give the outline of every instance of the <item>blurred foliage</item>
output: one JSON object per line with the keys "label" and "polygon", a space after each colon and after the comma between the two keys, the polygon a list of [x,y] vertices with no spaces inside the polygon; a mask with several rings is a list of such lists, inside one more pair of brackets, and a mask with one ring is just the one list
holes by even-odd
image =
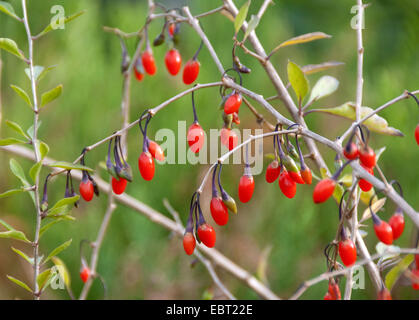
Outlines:
{"label": "blurred foliage", "polygon": [[[32,33],[42,31],[51,19],[50,7],[57,4],[63,5],[67,15],[86,9],[86,13],[60,30],[51,32],[35,43],[35,64],[46,66],[57,65],[41,82],[39,92],[45,92],[63,83],[63,96],[43,109],[39,134],[50,146],[50,156],[58,160],[73,161],[83,147],[99,140],[121,126],[120,105],[122,77],[120,73],[120,44],[116,37],[103,31],[104,25],[130,32],[138,30],[145,21],[147,1],[81,1],[46,0],[27,2]],[[217,249],[254,274],[265,248],[271,247],[266,276],[272,289],[283,297],[288,297],[297,289],[300,283],[325,271],[324,247],[334,237],[338,221],[338,209],[333,201],[314,206],[311,199],[312,187],[300,186],[295,199],[289,200],[282,195],[277,185],[266,185],[264,173],[256,177],[256,188],[253,200],[245,205],[239,205],[239,214],[231,217],[228,227],[217,228]],[[181,241],[132,210],[119,206],[114,214],[101,251],[98,270],[107,283],[110,295],[113,299],[199,298],[214,284],[202,264],[190,269],[191,259],[184,254]],[[355,99],[356,67],[356,33],[350,26],[352,1],[308,1],[276,0],[260,21],[257,32],[267,51],[288,39],[304,33],[320,31],[330,34],[333,38],[281,49],[271,58],[281,77],[286,80],[286,66],[289,58],[300,66],[334,60],[344,62],[344,66],[308,76],[311,86],[323,75],[328,74],[340,79],[340,87],[334,94],[316,103],[315,107],[336,106]],[[393,1],[374,1],[366,10],[364,85],[364,105],[374,108],[408,90],[418,89],[419,2],[415,0]],[[419,150],[412,135],[418,119],[418,108],[412,100],[405,100],[382,112],[390,125],[405,132],[406,138],[372,135],[373,148],[388,147],[381,159],[381,166],[389,179],[397,178],[403,186],[406,198],[415,208],[419,207],[416,164]],[[138,171],[134,170],[134,183],[129,184],[126,192],[167,215],[161,199],[168,198],[185,222],[190,197],[207,169],[207,165],[158,165],[153,182],[143,182]],[[66,264],[71,274],[73,291],[78,295],[83,285],[78,275],[80,266],[79,244],[82,239],[94,240],[106,207],[106,196],[102,195],[88,204],[82,203],[74,213],[77,221],[60,223],[46,233],[42,240],[41,251],[46,254],[71,237],[74,243],[59,256]],[[158,104],[186,88],[180,76],[170,77],[164,67],[165,45],[154,49],[158,70],[155,76],[132,82],[131,119],[138,117],[144,109]],[[14,84],[30,92],[30,85],[24,71],[25,65],[12,55],[1,53],[3,69],[1,90],[3,106],[1,137],[11,135],[10,129],[3,125],[5,119],[19,122],[25,129],[32,124],[32,115],[9,85]],[[3,239],[0,243],[0,299],[31,298],[29,294],[9,281],[6,273],[30,283],[32,271],[24,261],[10,250],[11,245],[29,254],[30,247]],[[29,235],[33,234],[34,210],[29,196],[21,194],[0,201],[0,218]],[[234,25],[221,14],[202,18],[202,24],[226,68],[231,65],[231,40],[234,33]],[[201,125],[209,132],[209,128],[219,128],[222,124],[217,87],[197,92],[196,102]],[[151,138],[159,128],[177,129],[177,120],[192,122],[190,96],[177,101],[156,116],[151,123]],[[274,87],[257,61],[238,50],[242,63],[252,69],[252,73],[244,76],[244,85],[267,97],[275,94]],[[333,139],[347,128],[349,121],[324,114],[307,115],[308,126]],[[11,37],[27,53],[26,35],[22,24],[0,13],[0,37]],[[192,57],[201,39],[186,25],[182,25],[179,49],[185,61]],[[220,80],[220,74],[206,49],[200,53],[201,71],[198,81],[202,83]],[[237,185],[243,167],[229,165],[223,171],[224,188],[237,198]],[[0,152],[0,190],[7,190],[17,185],[8,168],[10,155]],[[220,270],[220,276],[237,297],[253,299],[258,296],[238,281]],[[139,131],[133,128],[129,133],[129,162],[134,169],[140,151]],[[223,4],[218,1],[186,1],[195,15]],[[65,176],[55,179],[49,195],[52,204],[64,194]],[[88,154],[86,165],[98,168],[97,164],[105,158],[106,145]],[[309,289],[302,299],[322,299],[328,284],[324,282]],[[242,106],[240,128],[255,128],[257,124],[252,114]],[[398,245],[411,247],[415,236],[411,222],[407,219],[406,230]],[[353,299],[376,298],[367,276],[365,290],[354,290]],[[398,286],[393,293],[395,298],[418,298],[411,288]],[[43,298],[68,298],[66,291],[49,289]],[[100,282],[96,281],[88,298],[100,299],[103,295]],[[209,215],[210,189],[201,197],[205,216]],[[154,21],[149,31],[152,40],[161,29],[163,21]],[[332,169],[335,155],[324,147],[319,146]],[[253,1],[249,9],[249,16],[257,13],[261,1]],[[375,250],[376,238],[372,235],[366,239],[370,252]],[[396,208],[389,202],[383,216],[388,218]],[[165,1],[169,7],[185,5],[185,1]],[[21,15],[20,1],[11,0],[16,12]],[[131,54],[135,48],[136,40],[131,38],[127,44]],[[288,116],[282,104],[275,100],[278,110]],[[30,161],[20,160],[26,171],[31,167]],[[265,152],[272,152],[270,140],[265,143]],[[245,1],[236,1],[239,8]],[[43,169],[41,179],[48,173]],[[370,224],[366,231],[373,232]]]}

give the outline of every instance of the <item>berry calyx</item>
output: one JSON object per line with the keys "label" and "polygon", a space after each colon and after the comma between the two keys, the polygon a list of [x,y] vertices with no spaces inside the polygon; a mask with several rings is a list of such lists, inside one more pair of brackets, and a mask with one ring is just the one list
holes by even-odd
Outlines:
{"label": "berry calyx", "polygon": [[365,148],[361,148],[361,149],[359,152],[359,158],[361,162],[365,167],[372,168],[375,166],[376,162],[376,157],[375,153],[371,147],[367,146],[363,147]]}
{"label": "berry calyx", "polygon": [[418,124],[415,129],[415,138],[418,145],[419,145],[419,124]]}
{"label": "berry calyx", "polygon": [[80,277],[84,284],[85,283],[86,283],[90,276],[90,271],[88,267],[86,265],[85,268],[84,266],[80,272]]}
{"label": "berry calyx", "polygon": [[300,184],[304,184],[305,182],[301,175],[299,171],[290,171],[292,170],[288,171],[288,172],[290,176],[296,183]]}
{"label": "berry calyx", "polygon": [[187,85],[192,84],[197,78],[199,74],[200,67],[200,63],[196,60],[189,60],[185,65],[183,71],[183,82]]}
{"label": "berry calyx", "polygon": [[393,232],[391,227],[387,222],[383,221],[375,214],[372,215],[374,226],[374,230],[378,239],[385,244],[390,245],[392,244],[393,240]]}
{"label": "berry calyx", "polygon": [[252,175],[248,175],[244,174],[240,179],[238,192],[240,201],[244,203],[249,202],[252,197],[254,190],[255,185],[254,183],[254,179]]}
{"label": "berry calyx", "polygon": [[151,51],[150,50],[146,50],[142,55],[142,63],[145,70],[149,75],[153,75],[155,74],[157,69],[155,63],[154,57]]}
{"label": "berry calyx", "polygon": [[216,223],[218,225],[222,226],[227,224],[229,216],[228,215],[228,211],[227,207],[224,203],[220,197],[213,197],[210,203],[210,209],[212,217]]}
{"label": "berry calyx", "polygon": [[138,165],[140,173],[144,180],[149,181],[153,179],[155,170],[155,166],[153,158],[150,152],[148,151],[143,151],[140,156],[138,160]]}
{"label": "berry calyx", "polygon": [[300,174],[303,179],[305,183],[310,185],[312,182],[312,174],[310,168],[306,167],[303,171],[303,169],[300,170]]}
{"label": "berry calyx", "polygon": [[224,112],[227,114],[237,113],[238,112],[241,105],[242,99],[240,94],[234,93],[228,97],[224,104]]}
{"label": "berry calyx", "polygon": [[127,184],[127,180],[123,178],[119,178],[119,180],[114,177],[112,177],[112,188],[114,193],[118,195],[123,193],[125,190]]}
{"label": "berry calyx", "polygon": [[169,73],[174,76],[177,75],[181,67],[181,57],[177,49],[171,49],[166,53],[165,57],[165,61],[166,67]]}
{"label": "berry calyx", "polygon": [[189,128],[188,130],[187,137],[188,144],[192,152],[197,153],[201,150],[204,144],[205,139],[205,135],[204,131],[198,122],[194,122]]}
{"label": "berry calyx", "polygon": [[325,202],[327,200],[332,196],[336,185],[336,181],[332,179],[328,178],[321,180],[316,186],[313,192],[313,200],[316,204]]}
{"label": "berry calyx", "polygon": [[183,241],[183,245],[185,253],[188,255],[192,255],[196,246],[196,241],[192,233],[190,232],[186,232],[184,235]]}
{"label": "berry calyx", "polygon": [[273,183],[279,177],[280,173],[280,168],[279,164],[277,160],[273,160],[268,166],[266,170],[266,173],[265,178],[268,183]]}
{"label": "berry calyx", "polygon": [[205,245],[210,248],[214,247],[216,240],[216,233],[212,226],[206,223],[202,223],[198,228],[197,232],[200,240]]}
{"label": "berry calyx", "polygon": [[348,239],[342,240],[340,241],[338,251],[339,251],[339,255],[343,263],[346,267],[352,266],[356,261],[357,257],[357,254],[355,245],[351,239],[347,238]]}
{"label": "berry calyx", "polygon": [[352,160],[358,158],[359,154],[358,148],[356,144],[353,142],[351,142],[347,144],[343,151],[344,155],[348,160]]}
{"label": "berry calyx", "polygon": [[159,144],[151,140],[148,140],[148,147],[149,151],[153,158],[154,158],[159,161],[164,161],[165,158],[164,153],[162,149]]}
{"label": "berry calyx", "polygon": [[296,183],[290,176],[288,172],[289,171],[283,170],[280,175],[279,180],[279,186],[283,194],[290,199],[294,197],[296,193]]}
{"label": "berry calyx", "polygon": [[92,200],[94,193],[94,188],[93,183],[87,178],[87,174],[86,176],[81,182],[79,186],[79,191],[84,200],[88,202]]}
{"label": "berry calyx", "polygon": [[419,290],[419,269],[413,269],[412,272],[413,277],[412,278],[412,288],[415,290]]}
{"label": "berry calyx", "polygon": [[405,224],[404,216],[402,212],[400,211],[395,213],[394,213],[392,217],[389,220],[389,224],[391,227],[393,236],[393,240],[395,240],[399,238],[402,234],[404,230]]}

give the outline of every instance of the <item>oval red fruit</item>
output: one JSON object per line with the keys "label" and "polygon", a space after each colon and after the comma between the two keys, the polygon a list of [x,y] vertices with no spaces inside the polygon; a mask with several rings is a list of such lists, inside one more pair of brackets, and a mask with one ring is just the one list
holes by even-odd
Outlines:
{"label": "oval red fruit", "polygon": [[328,178],[321,180],[316,186],[313,192],[313,200],[316,204],[324,202],[329,199],[332,195],[334,191],[336,184],[337,183],[333,180]]}
{"label": "oval red fruit", "polygon": [[83,282],[86,283],[90,276],[90,271],[88,267],[84,267],[81,271],[80,273],[80,277]]}
{"label": "oval red fruit", "polygon": [[202,223],[198,228],[198,235],[203,244],[210,248],[214,247],[216,240],[216,235],[215,231],[212,226],[206,223]]}
{"label": "oval red fruit", "polygon": [[119,180],[115,179],[117,178],[112,177],[112,188],[114,193],[118,195],[123,193],[125,190],[127,184],[127,180],[123,178],[119,178]]}
{"label": "oval red fruit", "polygon": [[169,73],[174,76],[177,75],[181,67],[181,57],[179,53],[176,49],[171,49],[166,53],[165,60],[166,67]]}
{"label": "oval red fruit", "polygon": [[339,249],[339,255],[344,265],[348,267],[353,265],[356,261],[357,257],[356,249],[355,245],[351,239],[346,239],[339,242],[339,246],[338,251]]}
{"label": "oval red fruit", "polygon": [[150,152],[142,152],[138,160],[138,165],[140,173],[144,180],[149,181],[153,179],[155,170],[155,166],[154,161]]}
{"label": "oval red fruit", "polygon": [[238,191],[240,201],[244,203],[245,203],[251,200],[254,190],[255,185],[253,176],[249,175],[243,175],[240,179]]}
{"label": "oval red fruit", "polygon": [[200,67],[200,63],[198,61],[194,60],[190,60],[185,64],[183,72],[183,82],[187,85],[192,84],[197,78],[199,74]]}
{"label": "oval red fruit", "polygon": [[310,185],[312,182],[312,175],[311,171],[307,166],[304,170],[300,170],[301,177],[302,177],[305,183]]}
{"label": "oval red fruit", "polygon": [[235,112],[237,113],[238,112],[241,105],[242,99],[240,94],[235,93],[228,97],[224,104],[224,112],[227,114],[231,114]]}
{"label": "oval red fruit", "polygon": [[196,245],[196,241],[192,233],[190,232],[186,232],[183,239],[183,244],[184,250],[187,255],[192,255],[194,251]]}
{"label": "oval red fruit", "polygon": [[340,289],[337,283],[333,282],[335,283],[329,283],[328,291],[331,296],[332,299],[330,300],[341,300],[341,294]]}
{"label": "oval red fruit", "polygon": [[197,153],[201,150],[204,144],[205,139],[205,135],[204,131],[201,126],[197,123],[193,123],[189,128],[188,130],[187,137],[188,144],[192,152]]}
{"label": "oval red fruit", "polygon": [[296,192],[296,182],[291,178],[286,170],[283,170],[280,175],[279,180],[279,186],[284,195],[289,198],[293,198],[295,196]]}
{"label": "oval red fruit", "polygon": [[350,160],[356,159],[359,155],[359,152],[357,146],[354,142],[351,142],[345,147],[343,152],[345,157]]}
{"label": "oval red fruit", "polygon": [[[367,192],[371,190],[373,186],[370,182],[364,179],[360,179],[359,182],[359,187],[360,187],[362,191]],[[372,175],[374,175],[374,173],[373,168],[367,167],[365,165],[361,164],[361,165],[366,171]]]}
{"label": "oval red fruit", "polygon": [[393,232],[391,226],[386,222],[381,220],[380,219],[378,223],[374,223],[374,230],[378,239],[385,244],[390,245],[392,244],[393,240]]}
{"label": "oval red fruit", "polygon": [[153,158],[154,158],[159,161],[164,161],[165,158],[164,153],[162,149],[159,144],[149,139],[148,146],[149,151]]}
{"label": "oval red fruit", "polygon": [[149,75],[153,75],[155,74],[157,69],[155,63],[154,57],[151,51],[148,50],[144,52],[142,56],[142,63],[145,70]]}
{"label": "oval red fruit", "polygon": [[332,297],[329,292],[327,292],[324,297],[323,300],[332,300]]}
{"label": "oval red fruit", "polygon": [[222,226],[227,224],[229,218],[228,214],[228,210],[222,199],[218,197],[213,197],[210,203],[210,209],[212,217],[217,224],[218,225]]}
{"label": "oval red fruit", "polygon": [[169,26],[168,31],[170,36],[173,37],[174,35],[175,30],[176,26],[176,24],[175,23],[171,23]]}
{"label": "oval red fruit", "polygon": [[419,269],[419,254],[416,254],[415,257],[416,268]]}
{"label": "oval red fruit", "polygon": [[361,148],[361,150],[359,152],[359,158],[361,162],[365,167],[372,168],[375,166],[376,162],[376,156],[374,151],[368,145],[367,147]]}
{"label": "oval red fruit", "polygon": [[300,172],[296,171],[297,172],[292,171],[288,171],[288,172],[290,176],[295,182],[299,184],[303,184],[305,183],[303,179],[300,174]]}
{"label": "oval red fruit", "polygon": [[415,129],[415,138],[418,145],[419,145],[419,124],[418,124]]}
{"label": "oval red fruit", "polygon": [[280,173],[280,167],[277,160],[273,160],[268,166],[266,171],[266,175],[265,177],[267,182],[269,183],[273,183],[279,177]]}
{"label": "oval red fruit", "polygon": [[405,222],[404,217],[402,213],[396,213],[390,218],[389,223],[390,227],[391,226],[393,236],[393,240],[395,240],[399,238],[402,234],[405,226]]}
{"label": "oval red fruit", "polygon": [[144,76],[142,72],[140,70],[139,71],[135,65],[134,69],[134,73],[137,80],[140,81],[142,80]]}
{"label": "oval red fruit", "polygon": [[88,202],[92,200],[94,193],[94,188],[93,183],[89,180],[87,179],[86,181],[82,181],[79,186],[79,191],[84,200]]}

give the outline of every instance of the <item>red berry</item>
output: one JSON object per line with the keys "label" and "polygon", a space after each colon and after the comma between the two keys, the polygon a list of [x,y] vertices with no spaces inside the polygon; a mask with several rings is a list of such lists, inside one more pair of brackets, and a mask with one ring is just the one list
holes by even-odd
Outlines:
{"label": "red berry", "polygon": [[246,175],[246,174],[241,177],[239,184],[239,188],[238,192],[239,194],[239,198],[241,202],[245,203],[251,200],[254,191],[255,183],[254,185],[254,180],[252,175]]}
{"label": "red berry", "polygon": [[137,67],[137,63],[134,67],[134,73],[137,80],[140,81],[143,79],[144,75],[141,70]]}
{"label": "red berry", "polygon": [[279,186],[284,195],[289,198],[293,198],[295,196],[296,192],[296,182],[291,178],[286,170],[283,170],[280,175],[279,180]]}
{"label": "red berry", "polygon": [[237,113],[239,110],[242,100],[241,95],[236,93],[228,97],[224,104],[224,112],[227,114],[231,114],[235,112]]}
{"label": "red berry", "polygon": [[295,182],[299,184],[303,184],[305,183],[300,173],[301,172],[295,171],[297,172],[292,171],[288,171],[288,172],[290,176]]}
{"label": "red berry", "polygon": [[79,186],[79,191],[81,195],[85,201],[91,201],[93,197],[94,193],[94,188],[93,184],[90,180],[86,179],[86,180],[83,179]]}
{"label": "red berry", "polygon": [[273,183],[279,177],[280,173],[280,167],[277,160],[273,160],[268,166],[266,171],[266,175],[265,177],[267,182],[269,183]]}
{"label": "red berry", "polygon": [[112,177],[112,188],[114,193],[118,195],[123,193],[125,190],[127,184],[127,180],[123,178],[119,178],[119,180],[115,179],[117,178]]}
{"label": "red berry", "polygon": [[222,144],[224,145],[230,150],[234,149],[237,146],[238,142],[238,137],[236,133],[230,129],[226,128],[222,128],[220,134]]}
{"label": "red berry", "polygon": [[312,182],[312,175],[311,171],[307,166],[304,170],[300,170],[300,174],[303,179],[305,183],[310,185]]}
{"label": "red berry", "polygon": [[198,235],[203,244],[210,248],[214,247],[216,240],[216,235],[215,231],[212,226],[206,223],[202,223],[198,228]]}
{"label": "red berry", "polygon": [[174,35],[175,30],[176,26],[176,24],[175,23],[171,23],[169,26],[168,31],[170,36],[173,37]]}
{"label": "red berry", "polygon": [[419,254],[416,254],[415,257],[416,268],[419,269]]}
{"label": "red berry", "polygon": [[186,254],[188,255],[192,255],[194,251],[196,245],[196,241],[192,233],[190,232],[186,232],[183,239],[183,246]]}
{"label": "red berry", "polygon": [[415,138],[418,145],[419,145],[419,123],[415,129]]}
{"label": "red berry", "polygon": [[149,181],[153,179],[155,170],[155,166],[154,161],[151,154],[147,151],[148,152],[142,152],[138,160],[138,164],[139,170],[143,178],[147,181]]}
{"label": "red berry", "polygon": [[167,69],[170,74],[174,76],[177,75],[181,67],[181,57],[179,53],[176,49],[170,49],[166,54],[165,58],[165,62]]}
{"label": "red berry", "polygon": [[402,235],[405,225],[404,217],[402,213],[399,213],[397,212],[390,218],[389,223],[390,227],[391,226],[393,236],[393,240],[395,240],[399,238]]}
{"label": "red berry", "polygon": [[210,203],[210,208],[211,214],[214,220],[217,224],[218,225],[222,226],[227,224],[229,216],[228,215],[228,210],[221,198],[217,197],[213,197]]}
{"label": "red berry", "polygon": [[352,240],[348,238],[339,242],[339,255],[344,265],[348,267],[353,265],[356,261],[357,257],[356,248]]}
{"label": "red berry", "polygon": [[334,282],[329,283],[328,291],[332,299],[330,300],[341,300],[341,294],[340,289],[338,285],[338,284],[333,281]]}
{"label": "red berry", "polygon": [[392,244],[393,240],[393,232],[391,227],[387,222],[383,221],[376,216],[376,219],[374,219],[374,230],[378,239],[385,244],[390,245]]}
{"label": "red berry", "polygon": [[359,152],[357,146],[354,142],[350,142],[352,143],[347,144],[347,146],[345,147],[343,152],[345,157],[350,160],[352,160],[358,158],[359,154]]}
{"label": "red berry", "polygon": [[194,60],[190,60],[185,64],[183,72],[183,82],[187,85],[191,84],[192,83],[197,79],[199,72],[200,68],[200,64],[198,61]]}
{"label": "red berry", "polygon": [[[367,192],[371,190],[373,186],[370,182],[364,179],[360,179],[359,182],[359,187],[360,187],[362,191]],[[374,175],[374,173],[373,168],[366,167],[366,166],[361,163],[361,165],[366,171],[372,175]]]}
{"label": "red berry", "polygon": [[190,148],[192,152],[197,153],[201,150],[204,144],[205,139],[205,135],[204,131],[197,121],[195,124],[195,122],[189,127],[187,135],[187,140]]}
{"label": "red berry", "polygon": [[313,192],[313,200],[315,204],[324,202],[329,199],[332,195],[334,191],[336,184],[337,183],[333,180],[328,178],[321,180],[316,186]]}
{"label": "red berry", "polygon": [[413,269],[412,272],[413,276],[414,276],[412,280],[412,288],[415,290],[419,290],[419,269]]}
{"label": "red berry", "polygon": [[154,158],[159,161],[164,161],[165,158],[164,153],[162,149],[159,144],[149,139],[148,146],[149,151],[153,158]]}
{"label": "red berry", "polygon": [[332,297],[329,292],[327,292],[324,297],[323,300],[332,300]]}
{"label": "red berry", "polygon": [[151,51],[148,50],[144,52],[142,56],[142,60],[143,66],[145,70],[149,75],[153,75],[155,74],[157,69],[156,68],[155,61],[153,55]]}
{"label": "red berry", "polygon": [[384,288],[381,289],[378,294],[378,300],[392,300],[391,294],[390,293],[388,289],[384,287]]}
{"label": "red berry", "polygon": [[359,158],[361,162],[365,167],[372,168],[375,166],[376,162],[376,156],[374,151],[368,146],[366,146],[359,151]]}
{"label": "red berry", "polygon": [[80,277],[83,282],[86,283],[90,276],[90,271],[88,267],[83,267],[80,273]]}

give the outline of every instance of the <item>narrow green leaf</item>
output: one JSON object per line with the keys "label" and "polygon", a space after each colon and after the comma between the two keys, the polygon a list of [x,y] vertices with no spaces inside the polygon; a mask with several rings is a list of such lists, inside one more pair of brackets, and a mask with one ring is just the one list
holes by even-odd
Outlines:
{"label": "narrow green leaf", "polygon": [[[35,81],[37,81],[39,76],[43,72],[45,68],[42,66],[34,66],[33,69],[34,73],[34,77]],[[31,77],[30,68],[25,68],[25,72],[30,81],[31,79]]]}
{"label": "narrow green leaf", "polygon": [[399,278],[406,270],[409,266],[414,260],[414,255],[412,254],[408,254],[395,266],[388,272],[385,278],[385,283],[387,288],[391,291],[393,287]]}
{"label": "narrow green leaf", "polygon": [[4,221],[0,219],[0,224],[4,226],[7,230],[13,230],[15,229]]}
{"label": "narrow green leaf", "polygon": [[0,1],[0,11],[3,12],[8,15],[14,18],[19,21],[21,20],[16,14],[14,10],[14,9],[10,3],[4,1]]}
{"label": "narrow green leaf", "polygon": [[79,164],[75,164],[67,162],[62,161],[58,161],[50,164],[47,165],[51,167],[56,167],[65,169],[70,170],[70,169],[79,170],[85,170],[91,172],[93,172],[93,169],[90,168]]}
{"label": "narrow green leaf", "polygon": [[0,146],[4,146],[16,144],[25,144],[26,142],[22,140],[9,137],[11,138],[0,139]]}
{"label": "narrow green leaf", "polygon": [[17,86],[13,85],[11,85],[11,87],[30,107],[32,107],[32,103],[30,98],[29,96],[24,90]]}
{"label": "narrow green leaf", "polygon": [[57,207],[53,209],[49,209],[47,212],[47,217],[52,218],[65,218],[67,214],[71,211],[70,206],[60,206],[62,207]]}
{"label": "narrow green leaf", "polygon": [[[77,13],[67,17],[64,19],[64,23],[67,23],[75,19],[80,16],[86,12],[87,11],[83,10]],[[50,23],[45,29],[36,36],[38,38],[53,30],[51,23]]]}
{"label": "narrow green leaf", "polygon": [[[34,130],[34,126],[32,125],[33,126],[29,127],[27,131],[26,131],[30,138],[33,139]],[[42,121],[38,121],[37,126],[37,130],[39,129],[42,123]]]}
{"label": "narrow green leaf", "polygon": [[242,42],[244,42],[252,31],[254,31],[258,25],[260,20],[258,16],[256,15],[252,15],[247,28],[243,39]]}
{"label": "narrow green leaf", "polygon": [[72,239],[70,239],[59,246],[52,251],[48,256],[44,262],[45,263],[51,259],[53,257],[57,255],[63,251],[67,248],[69,247],[72,242]]}
{"label": "narrow green leaf", "polygon": [[38,287],[39,285],[39,290],[42,290],[47,287],[48,282],[51,278],[53,275],[50,268],[49,268],[38,275],[37,279]]}
{"label": "narrow green leaf", "polygon": [[47,155],[48,154],[50,149],[49,150],[49,146],[46,143],[41,141],[39,144],[39,151],[42,159],[44,159]]}
{"label": "narrow green leaf", "polygon": [[12,129],[23,136],[24,137],[28,139],[30,139],[30,138],[23,130],[20,125],[12,121],[6,120],[5,123]]}
{"label": "narrow green leaf", "polygon": [[56,99],[61,95],[63,86],[62,85],[58,85],[58,86],[54,88],[49,91],[42,94],[41,101],[41,107],[42,107]]}
{"label": "narrow green leaf", "polygon": [[322,32],[311,32],[313,33],[304,34],[290,39],[282,43],[273,50],[275,51],[280,48],[287,46],[305,43],[321,39],[327,38],[331,38],[331,36]]}
{"label": "narrow green leaf", "polygon": [[12,250],[24,259],[30,264],[33,265],[34,261],[33,263],[33,258],[31,258],[21,251],[13,247],[12,246]]}
{"label": "narrow green leaf", "polygon": [[326,62],[319,64],[312,64],[304,66],[301,68],[303,72],[307,75],[315,73],[326,70],[332,68],[344,65],[345,64],[341,62],[331,61],[330,62]]}
{"label": "narrow green leaf", "polygon": [[10,168],[12,172],[22,183],[25,187],[31,186],[30,185],[26,178],[24,171],[20,165],[16,160],[12,158],[9,163],[10,164]]}
{"label": "narrow green leaf", "polygon": [[316,82],[311,92],[310,97],[307,103],[312,103],[310,102],[316,101],[324,97],[328,96],[337,90],[339,86],[339,81],[335,78],[327,75],[322,77]]}
{"label": "narrow green leaf", "polygon": [[61,259],[57,257],[55,257],[51,258],[52,261],[57,267],[59,274],[64,281],[65,285],[69,288],[71,283],[71,278],[68,269],[65,264]]}
{"label": "narrow green leaf", "polygon": [[37,78],[37,80],[38,82],[46,76],[49,72],[57,67],[57,65],[53,65],[46,67],[47,68],[41,67],[43,68],[41,72],[39,74]]}
{"label": "narrow green leaf", "polygon": [[288,77],[289,81],[295,92],[299,101],[302,101],[308,92],[309,86],[308,81],[305,75],[298,65],[290,61],[289,60],[287,67]]}
{"label": "narrow green leaf", "polygon": [[30,177],[32,178],[33,182],[35,182],[41,170],[42,166],[42,162],[40,160],[38,163],[34,164],[31,168],[29,172]]}
{"label": "narrow green leaf", "polygon": [[0,238],[6,238],[18,240],[30,243],[26,236],[23,232],[15,230],[9,230],[11,231],[0,232]]}
{"label": "narrow green leaf", "polygon": [[20,189],[12,189],[0,194],[0,198],[4,198],[18,193],[24,192],[24,189],[22,188]]}
{"label": "narrow green leaf", "polygon": [[246,19],[251,0],[248,0],[240,9],[234,21],[234,23],[235,33],[237,34],[243,24]]}
{"label": "narrow green leaf", "polygon": [[18,47],[15,41],[12,40],[7,38],[0,38],[0,49],[7,51],[12,54],[23,60],[25,60],[26,59],[21,51]]}
{"label": "narrow green leaf", "polygon": [[66,198],[64,198],[56,202],[54,206],[50,209],[52,210],[56,208],[57,208],[68,205],[72,205],[79,200],[80,196],[79,195],[75,195],[77,196]]}
{"label": "narrow green leaf", "polygon": [[21,287],[25,289],[31,293],[33,293],[32,289],[30,289],[28,285],[21,281],[11,276],[7,275],[7,277],[8,279],[16,284]]}
{"label": "narrow green leaf", "polygon": [[54,220],[48,223],[41,227],[40,232],[40,237],[41,239],[42,235],[54,225],[64,220],[62,219],[58,219]]}

